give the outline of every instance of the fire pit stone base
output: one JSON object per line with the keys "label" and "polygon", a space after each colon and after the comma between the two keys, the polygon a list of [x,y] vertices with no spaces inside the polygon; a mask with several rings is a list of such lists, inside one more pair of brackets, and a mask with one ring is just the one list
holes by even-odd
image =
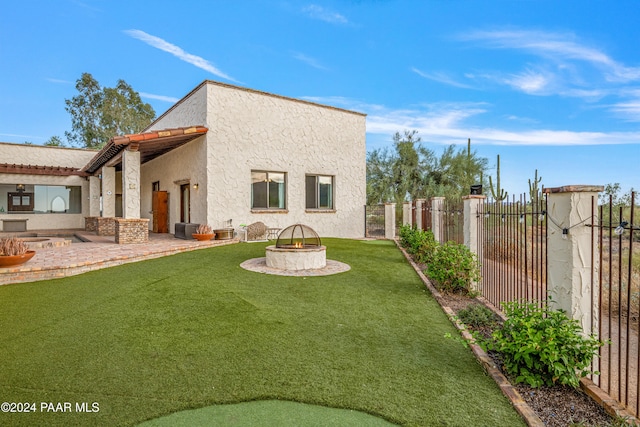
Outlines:
{"label": "fire pit stone base", "polygon": [[266,267],[282,270],[299,270],[320,269],[326,267],[326,246],[319,246],[304,248],[279,248],[273,245],[266,248]]}

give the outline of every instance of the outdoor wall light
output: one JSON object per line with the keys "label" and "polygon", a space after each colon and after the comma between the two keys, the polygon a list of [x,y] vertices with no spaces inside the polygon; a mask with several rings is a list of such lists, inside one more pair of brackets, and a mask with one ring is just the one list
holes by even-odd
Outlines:
{"label": "outdoor wall light", "polygon": [[563,228],[562,231],[562,239],[567,240],[568,238],[569,229],[567,228]]}
{"label": "outdoor wall light", "polygon": [[628,225],[628,222],[626,221],[622,221],[619,226],[616,227],[614,231],[615,234],[619,236],[623,234],[626,226]]}
{"label": "outdoor wall light", "polygon": [[26,186],[24,185],[26,184],[16,184],[16,190],[17,192],[21,192],[25,191]]}
{"label": "outdoor wall light", "polygon": [[194,183],[193,186],[193,187],[196,191],[199,187],[199,184],[198,183]]}

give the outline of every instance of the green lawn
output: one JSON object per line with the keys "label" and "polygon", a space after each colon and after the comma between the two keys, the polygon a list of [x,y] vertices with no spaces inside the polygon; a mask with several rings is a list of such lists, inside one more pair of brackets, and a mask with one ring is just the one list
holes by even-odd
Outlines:
{"label": "green lawn", "polygon": [[[96,271],[62,280],[0,286],[0,402],[36,402],[36,413],[0,414],[0,425],[131,425],[184,410],[214,406],[210,411],[227,410],[248,401],[290,401],[311,405],[282,405],[278,412],[265,404],[246,406],[262,412],[263,425],[274,425],[267,416],[287,417],[290,408],[323,406],[364,412],[398,424],[421,426],[515,426],[524,424],[491,379],[487,377],[468,349],[443,335],[457,332],[392,242],[325,239],[329,258],[351,264],[351,271],[332,276],[303,278],[274,276],[245,271],[238,266],[246,259],[264,256],[264,244],[240,244],[207,249]],[[71,402],[73,412],[41,412],[41,402]],[[75,404],[97,402],[99,412],[77,413]],[[202,411],[188,411],[207,421],[216,419]],[[342,425],[328,423],[291,425]]]}

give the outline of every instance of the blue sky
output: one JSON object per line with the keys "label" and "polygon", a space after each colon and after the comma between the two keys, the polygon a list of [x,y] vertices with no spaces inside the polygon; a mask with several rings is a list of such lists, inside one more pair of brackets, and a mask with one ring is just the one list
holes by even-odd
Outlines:
{"label": "blue sky", "polygon": [[406,130],[418,130],[424,144],[439,154],[447,144],[465,144],[470,137],[474,148],[493,168],[500,153],[502,184],[512,194],[528,191],[527,181],[537,169],[546,187],[619,182],[625,190],[640,189],[640,74],[640,1],[470,0],[217,1],[22,0],[2,2],[0,39],[0,141],[41,144],[54,135],[62,136],[72,126],[63,101],[76,95],[74,84],[83,72],[89,72],[104,86],[114,87],[118,79],[126,80],[160,114],[204,80],[209,79],[367,113],[367,149],[371,150],[392,145],[392,134]]}

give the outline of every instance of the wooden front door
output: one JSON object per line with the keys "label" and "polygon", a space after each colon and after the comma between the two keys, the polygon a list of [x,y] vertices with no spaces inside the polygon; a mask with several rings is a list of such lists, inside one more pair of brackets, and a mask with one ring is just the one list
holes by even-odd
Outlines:
{"label": "wooden front door", "polygon": [[168,233],[168,193],[165,191],[153,191],[152,206],[153,221],[152,230],[155,233]]}

